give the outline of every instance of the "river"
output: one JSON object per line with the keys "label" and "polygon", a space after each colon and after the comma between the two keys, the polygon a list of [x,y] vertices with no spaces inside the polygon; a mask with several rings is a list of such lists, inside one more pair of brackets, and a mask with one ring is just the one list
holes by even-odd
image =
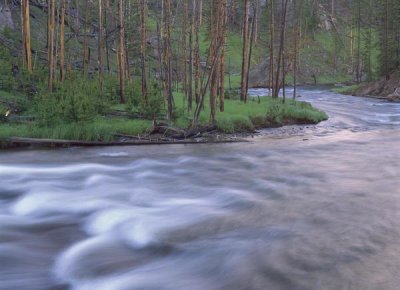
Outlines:
{"label": "river", "polygon": [[[324,89],[301,88],[298,93],[306,100],[330,114],[330,120],[314,126],[295,126],[265,130],[248,143],[204,145],[180,145],[83,149],[0,151],[0,290],[32,290],[121,290],[166,289],[170,290],[257,289],[295,289],[300,290],[323,289],[398,290],[400,282],[400,105],[379,100],[339,95]],[[264,90],[251,90],[251,95],[264,95]]]}

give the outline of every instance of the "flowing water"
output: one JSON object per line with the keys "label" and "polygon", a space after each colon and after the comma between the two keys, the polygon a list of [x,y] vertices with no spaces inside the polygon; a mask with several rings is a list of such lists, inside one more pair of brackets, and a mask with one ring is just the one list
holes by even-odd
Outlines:
{"label": "flowing water", "polygon": [[[302,89],[298,92],[303,99],[326,111],[331,119],[316,126],[295,126],[268,130],[248,143],[205,145],[190,145],[51,150],[7,151],[0,153],[0,289],[31,290],[63,289],[94,290],[169,289],[173,290],[250,289],[390,289],[400,289],[400,105],[372,99],[352,97],[332,93],[322,89]],[[261,90],[251,90],[251,95],[266,94]]]}

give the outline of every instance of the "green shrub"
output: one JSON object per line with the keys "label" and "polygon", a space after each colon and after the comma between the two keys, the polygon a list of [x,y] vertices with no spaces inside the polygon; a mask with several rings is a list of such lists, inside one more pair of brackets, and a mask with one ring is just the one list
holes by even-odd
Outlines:
{"label": "green shrub", "polygon": [[235,89],[229,89],[231,90],[226,90],[225,93],[225,99],[232,100],[240,100],[240,94],[239,90]]}
{"label": "green shrub", "polygon": [[126,88],[125,92],[126,102],[126,109],[129,111],[135,111],[138,109],[139,105],[142,101],[141,87],[139,82],[134,82],[132,83],[127,85]]}
{"label": "green shrub", "polygon": [[119,90],[119,81],[117,77],[115,75],[105,74],[103,80],[103,95],[105,100],[112,103],[117,103],[120,101]]}
{"label": "green shrub", "polygon": [[271,99],[270,103],[267,104],[266,115],[268,121],[272,123],[276,123],[281,121],[280,119],[282,115],[282,105],[279,100],[277,100]]}
{"label": "green shrub", "polygon": [[107,109],[108,105],[103,95],[100,90],[99,84],[97,80],[83,80],[76,78],[54,86],[53,92],[48,92],[43,88],[36,99],[36,110],[38,114],[40,124],[45,125],[54,124],[64,122],[76,122],[85,121],[93,119],[96,115],[104,113]]}
{"label": "green shrub", "polygon": [[161,114],[165,113],[165,100],[162,93],[162,90],[157,82],[149,83],[148,88],[147,97],[147,101],[143,96],[141,92],[141,88],[140,84],[135,82],[127,86],[126,92],[127,100],[127,104],[126,106],[127,110],[139,113],[146,119],[153,119]]}

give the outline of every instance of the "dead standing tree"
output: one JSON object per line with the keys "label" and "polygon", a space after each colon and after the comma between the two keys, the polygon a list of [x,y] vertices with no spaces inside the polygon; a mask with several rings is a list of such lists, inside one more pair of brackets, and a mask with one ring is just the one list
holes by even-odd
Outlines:
{"label": "dead standing tree", "polygon": [[49,0],[48,5],[48,30],[47,43],[48,49],[47,53],[48,59],[48,89],[50,92],[53,90],[54,74],[54,40],[55,18],[55,9],[54,0]]}
{"label": "dead standing tree", "polygon": [[164,17],[163,21],[165,33],[163,47],[164,45],[164,85],[167,102],[168,115],[168,119],[171,120],[173,119],[173,105],[172,82],[172,77],[171,54],[171,24],[172,20],[171,5],[171,0],[163,0],[164,8]]}
{"label": "dead standing tree", "polygon": [[243,24],[242,28],[243,32],[243,44],[242,59],[241,80],[241,89],[240,100],[246,102],[247,100],[246,80],[247,78],[248,70],[249,42],[249,14],[250,4],[249,0],[244,0],[244,9]]}
{"label": "dead standing tree", "polygon": [[125,54],[125,39],[124,18],[124,0],[119,0],[119,39],[118,54],[120,85],[120,101],[121,103],[125,103],[125,76],[126,70],[125,65],[126,67]]}
{"label": "dead standing tree", "polygon": [[146,63],[146,57],[147,35],[146,27],[147,15],[147,1],[145,0],[140,0],[140,30],[141,40],[140,44],[141,58],[141,86],[142,94],[144,98],[146,103],[148,102],[147,95],[147,84]]}
{"label": "dead standing tree", "polygon": [[22,17],[23,23],[22,27],[23,37],[23,47],[25,59],[26,68],[29,73],[32,73],[31,52],[31,48],[30,27],[30,7],[29,0],[22,0]]}
{"label": "dead standing tree", "polygon": [[279,93],[280,88],[280,84],[281,76],[280,78],[281,68],[283,73],[282,72],[283,79],[282,77],[283,86],[285,85],[284,82],[285,69],[284,66],[284,56],[285,36],[286,20],[287,10],[287,6],[288,0],[283,0],[282,3],[281,15],[280,32],[280,36],[279,49],[277,62],[277,66],[275,74],[275,86],[273,92],[273,97],[277,98]]}

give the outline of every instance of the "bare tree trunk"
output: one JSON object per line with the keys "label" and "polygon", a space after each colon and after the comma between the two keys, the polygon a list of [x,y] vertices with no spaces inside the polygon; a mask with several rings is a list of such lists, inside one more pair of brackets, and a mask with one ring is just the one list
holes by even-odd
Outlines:
{"label": "bare tree trunk", "polygon": [[220,59],[221,57],[220,64],[220,85],[219,89],[220,105],[220,112],[224,112],[225,108],[225,54],[226,35],[227,27],[227,0],[222,0],[221,10],[220,15],[221,20],[222,18],[221,40],[221,54]]}
{"label": "bare tree trunk", "polygon": [[107,68],[108,74],[110,71],[110,61],[109,44],[109,27],[108,29],[109,24],[109,20],[110,4],[110,0],[106,0],[106,4],[105,19],[105,44],[106,56]]}
{"label": "bare tree trunk", "polygon": [[88,40],[88,35],[87,37],[88,32],[89,14],[89,9],[88,4],[89,6],[88,0],[85,0],[85,8],[84,31],[83,50],[83,73],[86,77],[88,70],[89,59]]}
{"label": "bare tree trunk", "polygon": [[354,37],[353,28],[353,24],[351,24],[350,29],[350,53],[351,69],[351,73],[353,76],[354,72]]}
{"label": "bare tree trunk", "polygon": [[206,83],[202,89],[201,96],[200,94],[200,99],[196,107],[194,114],[193,122],[193,126],[196,126],[198,122],[202,109],[204,106],[205,95],[206,95],[208,89],[211,82],[211,79],[215,70],[217,70],[217,60],[219,57],[221,48],[221,44],[220,43],[217,47],[215,55],[218,56],[213,59],[213,63],[211,63],[211,66],[210,71],[208,75]]}
{"label": "bare tree trunk", "polygon": [[389,47],[388,41],[389,43],[389,9],[388,0],[385,0],[385,7],[384,26],[384,73],[386,80],[389,80],[390,76],[389,71],[389,52],[388,54]]}
{"label": "bare tree trunk", "polygon": [[182,91],[184,96],[183,98],[184,102],[186,102],[188,94],[187,85],[187,32],[188,12],[188,1],[184,1],[184,13],[183,17],[182,34],[182,45],[183,49],[182,56]]}
{"label": "bare tree trunk", "polygon": [[171,23],[172,19],[171,10],[171,0],[164,0],[165,18],[165,34],[164,53],[165,81],[165,85],[167,96],[168,116],[169,120],[173,120],[173,105],[172,82],[172,77],[171,54]]}
{"label": "bare tree trunk", "polygon": [[255,20],[254,37],[254,44],[257,44],[259,39],[259,28],[260,8],[260,0],[255,0],[255,7],[254,16]]}
{"label": "bare tree trunk", "polygon": [[65,75],[65,63],[64,65],[65,59],[65,16],[66,4],[66,0],[61,0],[62,2],[61,10],[60,27],[60,81],[64,83]]}
{"label": "bare tree trunk", "polygon": [[203,22],[203,0],[199,0],[199,7],[198,11],[199,15],[198,13],[199,17],[199,24],[197,25],[201,26]]}
{"label": "bare tree trunk", "polygon": [[166,96],[165,89],[164,84],[165,86],[164,77],[164,71],[163,64],[164,66],[163,55],[163,31],[162,27],[163,25],[163,21],[164,15],[162,11],[161,16],[161,23],[157,22],[157,44],[158,56],[159,74],[159,78],[161,82],[162,86],[162,91],[163,89],[164,96]]}
{"label": "bare tree trunk", "polygon": [[32,73],[31,51],[30,27],[30,9],[29,0],[22,0],[22,8],[23,30],[23,37],[24,51],[25,61],[26,67],[29,73]]}
{"label": "bare tree trunk", "polygon": [[125,39],[124,18],[124,0],[119,0],[119,51],[118,55],[120,80],[120,101],[121,103],[125,103],[125,75],[126,71],[125,66],[126,65],[125,60]]}
{"label": "bare tree trunk", "polygon": [[55,11],[54,0],[49,0],[48,4],[48,54],[48,71],[49,69],[48,76],[48,89],[50,92],[53,90],[54,72],[54,37],[55,15]]}
{"label": "bare tree trunk", "polygon": [[58,65],[57,61],[58,57],[58,52],[59,46],[58,48],[59,40],[59,33],[60,13],[59,1],[57,0],[55,0],[55,19],[54,26],[55,30],[54,51],[54,60],[53,64],[54,80],[56,80],[57,65]]}
{"label": "bare tree trunk", "polygon": [[243,29],[243,44],[242,59],[241,80],[241,93],[240,97],[241,101],[247,102],[247,99],[246,82],[248,71],[248,67],[247,63],[249,51],[248,38],[249,29],[248,25],[249,11],[249,7],[250,5],[249,0],[244,0],[244,6]]}
{"label": "bare tree trunk", "polygon": [[195,85],[195,94],[196,104],[200,103],[201,94],[200,75],[200,20],[201,16],[200,12],[196,14],[198,16],[194,16],[195,22],[194,29],[195,27],[195,37],[196,37],[194,53],[195,77],[194,79]]}
{"label": "bare tree trunk", "polygon": [[[255,19],[254,16],[252,20],[251,35],[250,33],[249,52],[247,62],[248,71],[247,72],[245,85],[246,95],[248,90],[249,84],[249,74],[251,63],[252,54],[254,37],[255,29]],[[247,100],[247,95],[246,97],[246,102]]]}
{"label": "bare tree trunk", "polygon": [[[211,13],[210,11],[211,18],[209,24],[210,28],[210,32],[211,42],[209,52],[209,56],[210,64],[214,62],[217,67],[219,66],[219,60],[216,54],[216,47],[218,39],[219,27],[218,6],[220,3],[220,1],[214,1],[210,3],[210,7]],[[209,100],[210,106],[210,121],[215,124],[216,108],[217,86],[218,77],[216,68],[214,69],[211,75],[210,86],[210,96]]]}
{"label": "bare tree trunk", "polygon": [[142,94],[145,99],[146,104],[148,102],[147,95],[147,84],[146,63],[146,57],[147,35],[146,31],[147,5],[147,1],[145,0],[141,0],[140,3],[140,7],[141,39],[141,46],[140,44],[141,52],[141,71],[142,69],[141,76],[141,86]]}
{"label": "bare tree trunk", "polygon": [[[281,21],[281,25],[280,30],[281,28],[280,37],[280,45],[279,49],[277,65],[276,74],[275,84],[274,93],[274,97],[277,98],[278,96],[280,85],[279,81],[280,79],[280,74],[281,64],[283,61],[284,54],[285,36],[286,18],[287,6],[288,0],[286,0],[282,1]],[[283,71],[285,70],[284,66],[283,68],[282,67]]]}
{"label": "bare tree trunk", "polygon": [[293,67],[293,100],[295,100],[297,95],[297,80],[298,66],[298,62],[300,55],[300,51],[301,29],[301,21],[303,13],[303,0],[300,0],[299,6],[295,7],[296,11],[296,15],[297,21],[296,27],[294,29],[294,38]]}
{"label": "bare tree trunk", "polygon": [[274,9],[274,0],[270,0],[270,52],[269,73],[269,88],[270,94],[272,89],[272,96],[275,96],[274,89],[274,69],[275,71],[274,64],[275,60],[274,59],[274,48],[275,36],[274,38],[275,32],[275,28]]}
{"label": "bare tree trunk", "polygon": [[293,63],[293,100],[297,99],[296,98],[297,90],[297,69],[298,43],[298,38],[300,21],[299,19],[298,22],[296,29],[295,27],[294,43],[294,47],[293,58],[294,56]]}
{"label": "bare tree trunk", "polygon": [[361,74],[360,76],[361,70],[361,5],[360,0],[357,0],[358,5],[357,8],[357,64],[356,75],[357,83],[360,83],[361,81]]}
{"label": "bare tree trunk", "polygon": [[189,85],[187,97],[188,99],[188,106],[187,108],[190,113],[192,111],[193,103],[193,87],[194,65],[194,47],[195,29],[197,0],[192,0],[192,9],[190,33],[189,38],[190,36],[189,43],[189,59],[190,57],[189,64]]}
{"label": "bare tree trunk", "polygon": [[[72,73],[72,61],[71,50],[70,46],[67,46],[66,49],[67,54],[66,52],[67,57],[66,62],[66,68],[65,73],[66,77],[71,77]],[[72,24],[72,17],[70,13],[67,13],[66,18],[67,16],[67,20],[70,25]],[[67,11],[71,11],[71,1],[69,0],[67,0],[66,5],[67,5],[66,10]]]}
{"label": "bare tree trunk", "polygon": [[100,89],[102,92],[103,86],[103,28],[103,4],[102,0],[98,0],[98,15],[99,19],[98,42],[98,65],[99,79]]}
{"label": "bare tree trunk", "polygon": [[26,54],[25,49],[26,51],[25,38],[25,33],[24,28],[25,30],[23,23],[24,25],[24,17],[25,11],[24,4],[24,0],[19,0],[21,1],[20,6],[21,7],[20,14],[21,27],[22,45],[21,52],[22,50],[23,65],[25,68],[26,64]]}

